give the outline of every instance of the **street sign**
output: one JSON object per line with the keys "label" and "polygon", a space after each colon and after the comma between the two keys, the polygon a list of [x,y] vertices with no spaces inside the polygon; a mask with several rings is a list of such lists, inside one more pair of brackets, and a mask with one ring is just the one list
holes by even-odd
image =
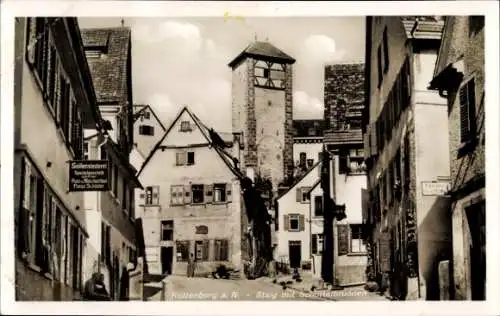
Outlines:
{"label": "street sign", "polygon": [[450,189],[450,182],[448,181],[423,181],[422,184],[422,189],[423,195],[432,196],[443,196],[447,194],[447,193]]}
{"label": "street sign", "polygon": [[196,234],[208,234],[208,227],[204,225],[199,225],[201,226],[196,226],[195,228]]}
{"label": "street sign", "polygon": [[105,191],[109,190],[109,182],[108,161],[104,160],[81,160],[77,161],[71,161],[69,165],[69,192],[88,191]]}

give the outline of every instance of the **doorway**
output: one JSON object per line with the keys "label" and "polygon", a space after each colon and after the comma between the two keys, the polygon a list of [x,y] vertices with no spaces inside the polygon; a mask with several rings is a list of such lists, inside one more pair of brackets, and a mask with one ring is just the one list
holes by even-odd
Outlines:
{"label": "doorway", "polygon": [[171,275],[172,273],[173,252],[173,247],[161,247],[161,256],[162,274],[167,274]]}
{"label": "doorway", "polygon": [[485,220],[485,202],[483,201],[466,208],[466,214],[470,232],[469,241],[470,266],[471,276],[470,274],[472,300],[485,300],[486,267],[486,249]]}
{"label": "doorway", "polygon": [[289,256],[290,268],[300,268],[301,262],[301,241],[289,241]]}

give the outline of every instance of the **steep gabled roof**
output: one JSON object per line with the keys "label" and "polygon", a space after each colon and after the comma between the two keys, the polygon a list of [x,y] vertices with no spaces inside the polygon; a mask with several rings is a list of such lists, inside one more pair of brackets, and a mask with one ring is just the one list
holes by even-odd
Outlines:
{"label": "steep gabled roof", "polygon": [[280,194],[277,198],[277,200],[284,196],[304,180],[310,172],[316,168],[316,167],[322,163],[322,161],[320,160],[317,162],[312,166],[300,177],[286,190]]}
{"label": "steep gabled roof", "polygon": [[134,105],[134,116],[138,115],[147,109],[149,109],[157,121],[160,125],[160,127],[164,130],[162,131],[166,131],[166,128],[153,109],[150,105]]}
{"label": "steep gabled roof", "polygon": [[255,41],[247,46],[239,55],[227,65],[232,68],[239,64],[241,60],[248,57],[251,58],[261,59],[287,63],[291,64],[295,63],[295,59],[282,51],[270,43],[269,42]]}
{"label": "steep gabled roof", "polygon": [[131,43],[131,29],[127,27],[119,27],[115,28],[96,28],[82,29],[81,31],[84,48],[86,50],[100,50],[106,57],[87,58],[97,96],[98,103],[121,102],[125,94],[127,85],[127,61],[129,54]]}
{"label": "steep gabled roof", "polygon": [[[162,137],[154,147],[151,151],[138,172],[137,176],[139,176],[149,162],[157,151],[161,149],[161,145],[169,133],[176,124],[181,117],[183,113],[187,113],[191,118],[198,128],[203,136],[210,145],[213,145],[209,135],[208,129],[189,109],[185,105],[181,110],[171,124]],[[244,177],[243,173],[239,170],[235,168],[233,164],[220,148],[213,146],[212,148],[214,149],[223,161],[234,174],[240,178]]]}

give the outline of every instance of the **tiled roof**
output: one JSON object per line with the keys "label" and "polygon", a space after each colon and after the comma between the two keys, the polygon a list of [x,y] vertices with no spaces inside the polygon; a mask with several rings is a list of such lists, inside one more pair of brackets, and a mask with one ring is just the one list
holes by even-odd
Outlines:
{"label": "tiled roof", "polygon": [[246,57],[267,58],[276,59],[288,63],[294,63],[295,59],[282,51],[270,43],[266,42],[259,41],[255,41],[249,45],[232,61],[229,64],[230,67],[233,67],[239,63],[242,59]]}
{"label": "tiled roof", "polygon": [[442,17],[434,16],[405,16],[401,18],[408,38],[415,38],[436,39],[440,39],[441,37],[444,24],[444,20]]}
{"label": "tiled roof", "polygon": [[293,120],[293,133],[294,137],[322,137],[324,128],[324,120],[315,120],[309,119],[311,120]]}
{"label": "tiled roof", "polygon": [[122,27],[116,28],[82,29],[82,38],[85,49],[94,48],[98,46],[103,48],[103,56],[88,58],[88,63],[91,71],[98,102],[100,103],[122,101],[126,91],[127,83],[127,59],[130,46],[131,34],[130,28]]}
{"label": "tiled roof", "polygon": [[328,145],[339,145],[357,143],[363,142],[362,130],[354,130],[338,131],[332,132],[334,131],[326,131],[324,137],[324,143]]}

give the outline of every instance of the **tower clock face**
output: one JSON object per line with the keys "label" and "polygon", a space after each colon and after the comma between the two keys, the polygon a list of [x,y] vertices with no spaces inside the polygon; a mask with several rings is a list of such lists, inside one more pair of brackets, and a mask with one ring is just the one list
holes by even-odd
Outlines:
{"label": "tower clock face", "polygon": [[255,75],[254,85],[266,88],[281,89],[285,89],[285,74],[286,66],[285,64],[275,63],[263,61],[257,61],[255,64],[254,76]]}

